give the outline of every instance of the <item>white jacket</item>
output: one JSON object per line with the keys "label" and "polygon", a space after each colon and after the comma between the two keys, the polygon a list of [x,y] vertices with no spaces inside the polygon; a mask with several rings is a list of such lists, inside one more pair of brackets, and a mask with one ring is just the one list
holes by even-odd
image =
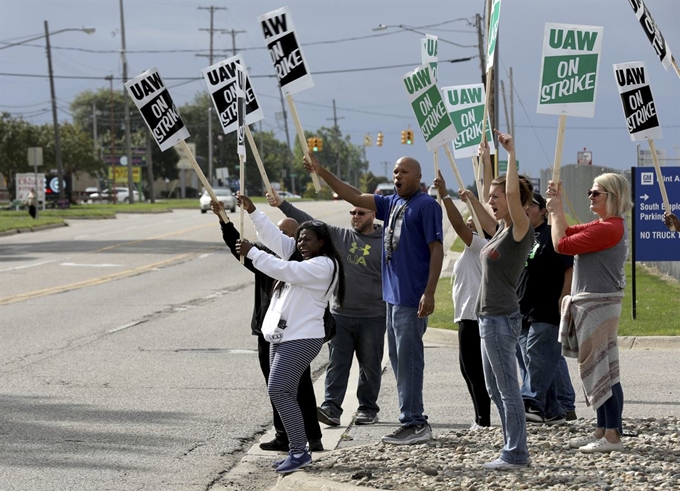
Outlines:
{"label": "white jacket", "polygon": [[296,248],[295,239],[285,236],[261,211],[257,210],[249,215],[256,229],[259,241],[282,258],[278,258],[252,247],[247,256],[256,268],[274,279],[284,281],[286,284],[282,290],[273,294],[262,328],[262,333],[267,341],[271,341],[270,336],[276,327],[275,323],[267,322],[267,318],[281,314],[280,318],[286,320],[287,326],[283,333],[282,342],[298,339],[324,338],[323,318],[325,309],[334,290],[337,279],[333,279],[334,260],[326,256],[320,256],[299,262],[287,260]]}

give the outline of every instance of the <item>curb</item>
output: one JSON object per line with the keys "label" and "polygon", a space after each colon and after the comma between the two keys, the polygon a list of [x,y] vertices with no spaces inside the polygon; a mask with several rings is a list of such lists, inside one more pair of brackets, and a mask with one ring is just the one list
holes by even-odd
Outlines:
{"label": "curb", "polygon": [[343,483],[340,483],[324,479],[311,476],[305,472],[299,472],[280,477],[276,485],[270,489],[278,491],[365,491],[369,488]]}
{"label": "curb", "polygon": [[21,233],[35,232],[50,229],[68,226],[67,222],[60,223],[50,224],[40,225],[33,227],[15,229],[7,230],[9,231],[0,232],[0,237],[9,236]]}

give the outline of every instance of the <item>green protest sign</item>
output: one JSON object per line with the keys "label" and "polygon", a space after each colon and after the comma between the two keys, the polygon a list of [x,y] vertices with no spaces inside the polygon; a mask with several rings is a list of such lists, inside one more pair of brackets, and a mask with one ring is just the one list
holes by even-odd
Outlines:
{"label": "green protest sign", "polygon": [[426,34],[426,37],[421,39],[421,64],[429,64],[432,71],[435,83],[437,83],[438,78],[437,74],[438,70],[438,37],[432,35]]}
{"label": "green protest sign", "polygon": [[491,13],[489,25],[489,29],[487,42],[486,65],[486,71],[488,72],[493,65],[493,63],[495,52],[500,16],[501,4],[501,0],[493,0],[493,3],[491,7]]}
{"label": "green protest sign", "polygon": [[[441,89],[446,108],[458,134],[453,144],[455,158],[474,157],[478,155],[478,147],[481,141],[482,125],[482,119],[484,114],[485,92],[483,84],[464,85],[445,87]],[[495,149],[490,125],[487,117],[486,134],[486,139],[490,146],[491,154],[495,153]]]}
{"label": "green protest sign", "polygon": [[546,23],[545,28],[541,74],[537,112],[543,114],[589,117],[594,117],[597,74],[602,46],[603,27]]}
{"label": "green protest sign", "polygon": [[406,74],[402,78],[408,97],[429,151],[446,144],[455,139],[457,135],[456,130],[450,118],[441,95],[437,87],[429,64],[425,64]]}
{"label": "green protest sign", "polygon": [[[498,162],[499,174],[503,174],[507,173],[507,169],[508,161],[506,160],[499,160]],[[519,171],[520,165],[519,160],[516,160],[516,166],[518,171]]]}

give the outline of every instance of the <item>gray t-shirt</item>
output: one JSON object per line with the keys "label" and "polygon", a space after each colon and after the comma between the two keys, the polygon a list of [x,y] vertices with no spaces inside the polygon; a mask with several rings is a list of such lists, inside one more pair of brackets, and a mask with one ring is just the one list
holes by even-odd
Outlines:
{"label": "gray t-shirt", "polygon": [[612,247],[603,250],[576,255],[574,259],[574,271],[571,288],[572,296],[583,292],[596,293],[612,293],[625,289],[625,276],[624,267],[628,250],[628,235],[625,220],[623,220],[623,233],[618,243]]}
{"label": "gray t-shirt", "polygon": [[476,310],[478,315],[494,316],[499,315],[509,315],[519,311],[519,303],[517,293],[517,283],[525,265],[526,258],[534,241],[534,228],[530,225],[528,231],[520,242],[515,242],[512,232],[514,225],[507,228],[502,221],[494,237],[482,248],[480,255],[482,266],[482,279],[477,300]]}

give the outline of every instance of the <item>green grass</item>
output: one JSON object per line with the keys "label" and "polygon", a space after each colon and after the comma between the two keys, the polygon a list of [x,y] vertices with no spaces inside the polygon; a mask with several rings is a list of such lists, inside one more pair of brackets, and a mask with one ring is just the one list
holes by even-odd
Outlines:
{"label": "green grass", "polygon": [[[632,295],[631,264],[629,261],[626,265],[626,279],[627,285],[622,305],[622,312],[618,332],[620,336],[676,336],[680,334],[680,282],[663,277],[653,272],[641,265],[637,265],[636,272],[637,308],[637,320],[632,320]],[[435,298],[435,312],[428,318],[428,326],[438,328],[457,329],[457,325],[453,324],[454,310],[452,299],[452,286],[450,282],[450,277],[442,277],[439,281]]]}

